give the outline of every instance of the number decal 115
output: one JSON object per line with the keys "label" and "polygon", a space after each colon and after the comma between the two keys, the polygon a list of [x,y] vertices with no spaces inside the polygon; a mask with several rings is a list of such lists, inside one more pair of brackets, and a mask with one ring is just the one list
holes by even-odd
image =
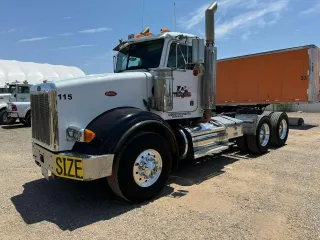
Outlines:
{"label": "number decal 115", "polygon": [[58,94],[59,101],[60,100],[72,100],[72,94]]}

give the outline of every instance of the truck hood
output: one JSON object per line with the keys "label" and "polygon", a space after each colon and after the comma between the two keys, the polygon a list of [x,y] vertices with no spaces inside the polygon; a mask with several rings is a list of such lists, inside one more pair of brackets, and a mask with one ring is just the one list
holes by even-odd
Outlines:
{"label": "truck hood", "polygon": [[[58,120],[59,142],[59,151],[72,149],[74,142],[66,141],[66,130],[69,126],[73,126],[81,128],[86,128],[89,123],[97,117],[107,111],[113,109],[120,107],[133,107],[146,110],[143,99],[147,100],[150,83],[152,76],[150,72],[125,72],[121,73],[104,74],[92,75],[49,83],[42,83],[32,87],[31,93],[38,90],[36,89],[40,86],[42,90],[48,89],[52,89],[56,91],[56,100]],[[38,111],[41,111],[40,106]]]}
{"label": "truck hood", "polygon": [[120,73],[109,73],[99,74],[87,75],[83,77],[74,78],[62,80],[54,82],[55,85],[57,89],[59,89],[71,87],[78,87],[86,85],[91,86],[100,85],[100,87],[109,85],[111,82],[120,81],[119,84],[121,81],[125,81],[128,79],[132,79],[132,81],[134,81],[133,79],[139,79],[143,78],[144,79],[147,77],[151,77],[153,76],[149,73],[145,72],[124,72]]}

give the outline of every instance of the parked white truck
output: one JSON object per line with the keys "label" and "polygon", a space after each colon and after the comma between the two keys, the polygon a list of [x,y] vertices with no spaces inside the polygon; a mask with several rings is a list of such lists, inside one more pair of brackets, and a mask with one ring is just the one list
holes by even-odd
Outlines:
{"label": "parked white truck", "polygon": [[0,108],[0,124],[12,124],[18,120],[29,127],[31,125],[30,96],[30,87],[37,83],[45,81],[58,81],[64,79],[85,76],[85,74],[81,69],[71,66],[67,66],[47,64],[28,62],[23,62],[8,60],[0,60],[0,84],[6,84],[8,93],[10,94],[9,99],[6,103],[2,104]]}
{"label": "parked white truck", "polygon": [[198,158],[222,152],[237,143],[241,150],[256,154],[265,154],[268,150],[270,143],[278,147],[284,145],[288,136],[288,116],[283,112],[269,113],[257,113],[253,110],[246,113],[239,112],[233,116],[222,115],[215,112],[215,94],[217,49],[214,45],[214,14],[218,6],[214,2],[206,11],[206,41],[194,35],[170,31],[163,29],[160,34],[153,35],[148,29],[135,36],[130,35],[128,40],[120,42],[114,49],[118,53],[115,59],[115,73],[77,78],[51,83],[44,83],[33,86],[31,90],[32,141],[33,157],[46,179],[58,177],[81,181],[89,181],[106,177],[110,186],[117,195],[131,202],[141,202],[156,196],[164,187],[170,173],[177,167],[180,160],[190,158]]}
{"label": "parked white truck", "polygon": [[7,122],[7,116],[6,111],[7,103],[11,94],[7,92],[7,88],[5,87],[1,87],[3,88],[0,88],[0,120],[0,125],[1,125]]}

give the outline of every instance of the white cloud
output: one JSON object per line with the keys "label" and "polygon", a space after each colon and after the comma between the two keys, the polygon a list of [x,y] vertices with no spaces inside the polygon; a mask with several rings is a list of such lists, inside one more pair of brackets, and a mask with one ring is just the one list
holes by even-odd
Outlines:
{"label": "white cloud", "polygon": [[84,45],[78,45],[63,47],[61,47],[53,49],[51,50],[63,50],[72,49],[79,48],[90,47],[94,47],[97,45],[82,44]]}
{"label": "white cloud", "polygon": [[242,28],[257,25],[263,28],[266,24],[266,20],[263,18],[268,15],[273,15],[273,19],[269,22],[273,24],[278,20],[275,19],[279,19],[279,13],[283,11],[287,5],[289,1],[278,0],[273,3],[266,5],[268,6],[251,11],[247,12],[237,15],[230,20],[231,21],[226,21],[222,24],[218,25],[216,28],[216,34],[217,38],[222,37],[232,31],[238,28]]}
{"label": "white cloud", "polygon": [[300,12],[300,15],[306,15],[316,13],[320,13],[320,0],[319,0],[314,4],[316,5],[314,5],[308,9],[304,10]]}
{"label": "white cloud", "polygon": [[84,56],[83,58],[97,61],[103,60],[101,61],[109,61],[109,60],[111,61],[113,56],[117,53],[116,52],[112,50],[109,50],[109,51],[101,55],[97,56]]}
{"label": "white cloud", "polygon": [[74,34],[72,33],[65,33],[61,34],[58,35],[62,36],[70,36]]}
{"label": "white cloud", "polygon": [[245,33],[241,36],[242,41],[243,40],[248,40],[248,37],[252,34],[251,31],[249,31]]}
{"label": "white cloud", "polygon": [[63,19],[65,20],[73,18],[71,17],[64,17]]}
{"label": "white cloud", "polygon": [[[290,0],[249,0],[245,1],[241,0],[223,0],[218,3],[218,10],[216,14],[220,24],[215,23],[216,25],[215,33],[217,38],[222,38],[231,33],[235,31],[244,30],[246,34],[250,29],[252,27],[264,28],[265,27],[276,23],[281,17],[282,12],[285,10]],[[200,7],[193,12],[187,16],[179,20],[180,26],[188,30],[193,29],[197,25],[203,21],[205,16],[205,11],[210,4],[209,3]],[[230,16],[229,12],[234,14]]]}
{"label": "white cloud", "polygon": [[95,29],[90,29],[78,31],[80,32],[78,33],[91,34],[102,32],[113,30],[110,28],[93,28]]}
{"label": "white cloud", "polygon": [[17,42],[31,42],[45,40],[50,38],[52,37],[35,37],[37,38],[22,39]]}
{"label": "white cloud", "polygon": [[7,33],[11,33],[16,31],[16,29],[15,28],[11,28],[13,29],[5,30],[0,31],[1,34]]}

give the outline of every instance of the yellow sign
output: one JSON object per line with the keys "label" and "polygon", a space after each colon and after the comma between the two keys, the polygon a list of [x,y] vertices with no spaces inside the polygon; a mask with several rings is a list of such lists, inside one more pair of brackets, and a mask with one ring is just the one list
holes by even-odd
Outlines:
{"label": "yellow sign", "polygon": [[70,157],[68,156],[56,155],[55,157],[55,161],[56,175],[63,178],[66,178],[78,180],[83,180],[83,162],[81,158]]}

